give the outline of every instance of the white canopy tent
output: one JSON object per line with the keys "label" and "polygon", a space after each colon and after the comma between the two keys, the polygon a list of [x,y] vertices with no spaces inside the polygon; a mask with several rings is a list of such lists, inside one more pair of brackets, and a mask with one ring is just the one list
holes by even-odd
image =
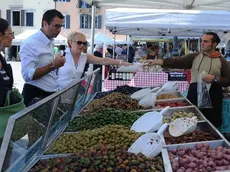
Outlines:
{"label": "white canopy tent", "polygon": [[202,36],[204,32],[208,30],[221,31],[226,31],[230,30],[230,12],[220,11],[211,11],[189,10],[170,10],[148,9],[136,9],[118,8],[116,9],[110,9],[106,10],[105,15],[105,24],[107,28],[111,31],[116,31],[116,34],[138,35],[151,36],[169,36],[192,37],[197,37]]}
{"label": "white canopy tent", "polygon": [[107,7],[111,8],[120,7],[125,7],[134,8],[136,7],[141,8],[145,8],[164,9],[178,9],[182,10],[184,9],[189,10],[187,9],[198,10],[230,10],[230,1],[228,0],[172,0],[174,1],[166,0],[115,0],[117,1],[111,0],[85,0],[85,2],[91,5],[95,4],[96,5],[100,7]]}
{"label": "white canopy tent", "polygon": [[[12,44],[13,45],[20,45],[23,41],[24,40],[38,31],[39,30],[27,30],[23,32],[22,33],[15,36],[15,39],[13,39]],[[55,44],[66,45],[67,43],[67,38],[59,34],[56,38],[55,38],[53,43]]]}
{"label": "white canopy tent", "polygon": [[[103,44],[105,40],[106,42],[107,45],[112,45],[113,43],[113,39],[111,39],[111,38],[106,36],[100,32],[98,33],[94,36],[94,44]],[[86,40],[91,43],[91,40],[90,39]]]}

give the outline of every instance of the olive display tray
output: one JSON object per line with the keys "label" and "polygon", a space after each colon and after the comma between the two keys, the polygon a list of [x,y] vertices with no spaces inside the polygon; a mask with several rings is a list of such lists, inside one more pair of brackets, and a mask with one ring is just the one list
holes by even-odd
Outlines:
{"label": "olive display tray", "polygon": [[[197,124],[196,131],[205,131],[210,133],[211,134],[215,137],[215,140],[211,140],[209,141],[221,140],[223,139],[221,135],[219,134],[217,130],[212,127],[206,122],[198,122]],[[168,130],[169,126],[168,127],[165,131],[163,135],[165,136],[163,137],[164,139],[167,138],[172,138],[174,137],[170,135]],[[177,145],[186,144],[184,143],[172,144],[168,144],[164,143],[167,145]],[[190,143],[195,143],[195,141],[193,142],[187,142]],[[202,142],[201,140],[200,142]]]}
{"label": "olive display tray", "polygon": [[171,164],[169,157],[169,151],[174,150],[178,149],[176,148],[178,147],[182,148],[186,147],[190,148],[194,148],[196,144],[201,143],[207,143],[211,146],[209,147],[213,149],[219,146],[224,146],[222,147],[230,148],[230,147],[229,143],[228,143],[223,140],[215,140],[217,141],[212,141],[196,142],[192,143],[178,144],[165,146],[162,150],[162,154],[163,160],[165,171],[169,172],[173,172]]}
{"label": "olive display tray", "polygon": [[195,106],[186,106],[182,107],[174,107],[170,108],[165,112],[163,114],[164,118],[171,118],[173,113],[175,112],[179,112],[184,111],[188,113],[190,112],[195,113],[198,119],[198,121],[205,121],[205,118],[199,109]]}
{"label": "olive display tray", "polygon": [[185,99],[181,100],[165,100],[158,102],[156,102],[154,107],[153,108],[153,109],[158,110],[160,110],[164,108],[164,107],[159,108],[155,106],[158,104],[167,103],[178,103],[176,102],[181,103],[186,103],[189,105],[187,106],[180,106],[174,107],[170,107],[170,109],[182,108],[183,107],[183,108],[187,107],[185,108],[189,107],[194,106],[189,100]]}
{"label": "olive display tray", "polygon": [[176,96],[176,98],[162,99],[157,99],[156,102],[163,102],[173,100],[185,100],[186,99],[184,95],[179,91],[172,91],[174,92],[170,91],[165,91],[167,92],[160,92],[157,96],[163,95],[164,94],[168,94]]}
{"label": "olive display tray", "polygon": [[[57,158],[64,158],[75,154],[70,154],[72,153],[68,154],[58,154],[44,155],[38,156],[37,159],[36,164],[35,162],[32,166],[32,169],[39,161],[44,160],[52,159]],[[160,156],[162,159],[163,162],[163,157],[161,152],[158,156]],[[164,167],[164,161],[163,163],[163,169]]]}

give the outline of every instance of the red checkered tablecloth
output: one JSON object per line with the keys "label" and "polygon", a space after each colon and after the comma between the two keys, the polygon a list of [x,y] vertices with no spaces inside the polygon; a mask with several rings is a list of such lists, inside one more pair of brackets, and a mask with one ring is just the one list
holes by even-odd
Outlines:
{"label": "red checkered tablecloth", "polygon": [[179,91],[183,92],[187,90],[189,86],[189,83],[186,81],[178,81],[178,83]]}
{"label": "red checkered tablecloth", "polygon": [[134,83],[135,86],[138,87],[155,87],[163,84],[167,82],[168,80],[168,74],[163,72],[158,73],[144,72],[137,72],[133,79]]}
{"label": "red checkered tablecloth", "polygon": [[[164,73],[165,72],[157,73],[139,72],[137,72],[134,77],[131,81],[110,80],[105,80],[104,83],[104,91],[108,91],[111,90],[116,89],[117,86],[127,85],[137,87],[155,87],[163,84],[167,82],[168,82],[168,74]],[[179,90],[183,92],[184,91],[188,89],[188,85],[189,85],[187,81],[178,81],[178,84]]]}

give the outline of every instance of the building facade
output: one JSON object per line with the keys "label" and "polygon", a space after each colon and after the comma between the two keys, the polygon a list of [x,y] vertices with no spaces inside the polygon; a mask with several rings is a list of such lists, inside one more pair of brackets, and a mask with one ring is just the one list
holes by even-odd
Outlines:
{"label": "building facade", "polygon": [[[61,34],[65,36],[67,36],[70,32],[74,31],[78,31],[83,33],[86,35],[87,39],[91,37],[91,19],[92,21],[91,12],[91,6],[83,1],[84,0],[56,0],[56,9],[60,11],[63,15],[67,16],[65,17],[65,21],[64,23],[65,29],[63,29]],[[97,8],[96,10],[95,25],[96,31],[95,29],[95,33],[96,35],[99,31],[103,34],[105,33],[104,30],[104,16],[105,8]],[[115,36],[107,30],[106,31],[106,36],[108,36],[112,38]],[[119,39],[123,39],[124,41],[125,37],[123,36],[118,36],[115,38]]]}
{"label": "building facade", "polygon": [[[66,36],[72,31],[77,31],[81,32],[85,34],[87,38],[90,38],[91,30],[91,6],[81,0],[56,0],[56,9],[60,11],[65,17],[64,26],[65,29],[62,30],[62,35]],[[96,12],[95,23],[96,33],[99,32],[104,32],[102,27],[103,25],[103,10],[101,9],[97,9]]]}
{"label": "building facade", "polygon": [[[5,0],[7,1],[1,0],[0,3],[0,17],[6,19],[7,19],[10,24],[15,35],[17,35],[27,30],[37,30],[41,28],[41,22],[43,13],[49,9],[53,9],[55,8],[55,4],[54,0]],[[10,55],[9,58],[18,59],[18,52],[20,48],[20,46],[14,45],[10,50],[6,49],[7,53],[6,51],[5,53]]]}
{"label": "building facade", "polygon": [[12,29],[15,33],[15,35],[19,34],[26,30],[31,29],[31,30],[35,29],[39,29],[41,28],[41,24],[42,16],[45,11],[49,9],[54,9],[55,7],[55,2],[52,0],[11,0],[3,1],[4,0],[0,1],[0,13],[1,17],[8,20],[11,25]]}

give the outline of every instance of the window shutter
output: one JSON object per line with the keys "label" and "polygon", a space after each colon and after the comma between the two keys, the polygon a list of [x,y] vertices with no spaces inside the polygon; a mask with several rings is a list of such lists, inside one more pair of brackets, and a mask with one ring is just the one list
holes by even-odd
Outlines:
{"label": "window shutter", "polygon": [[91,15],[87,15],[88,21],[87,19],[88,23],[87,22],[88,25],[88,29],[91,29],[91,17],[92,19]]}
{"label": "window shutter", "polygon": [[83,18],[81,14],[80,17],[80,29],[84,27],[82,27],[83,22]]}
{"label": "window shutter", "polygon": [[102,25],[102,16],[100,15],[98,16],[97,27],[99,29],[101,29]]}
{"label": "window shutter", "polygon": [[78,0],[78,8],[81,8],[82,6],[82,0]]}
{"label": "window shutter", "polygon": [[8,22],[11,23],[11,10],[6,10],[6,17]]}
{"label": "window shutter", "polygon": [[25,10],[21,10],[21,26],[25,26]]}
{"label": "window shutter", "polygon": [[26,26],[33,26],[33,14],[31,11],[30,13],[26,13]]}
{"label": "window shutter", "polygon": [[69,29],[70,29],[70,15],[66,15],[66,28]]}
{"label": "window shutter", "polygon": [[87,8],[91,8],[91,5],[87,4]]}

